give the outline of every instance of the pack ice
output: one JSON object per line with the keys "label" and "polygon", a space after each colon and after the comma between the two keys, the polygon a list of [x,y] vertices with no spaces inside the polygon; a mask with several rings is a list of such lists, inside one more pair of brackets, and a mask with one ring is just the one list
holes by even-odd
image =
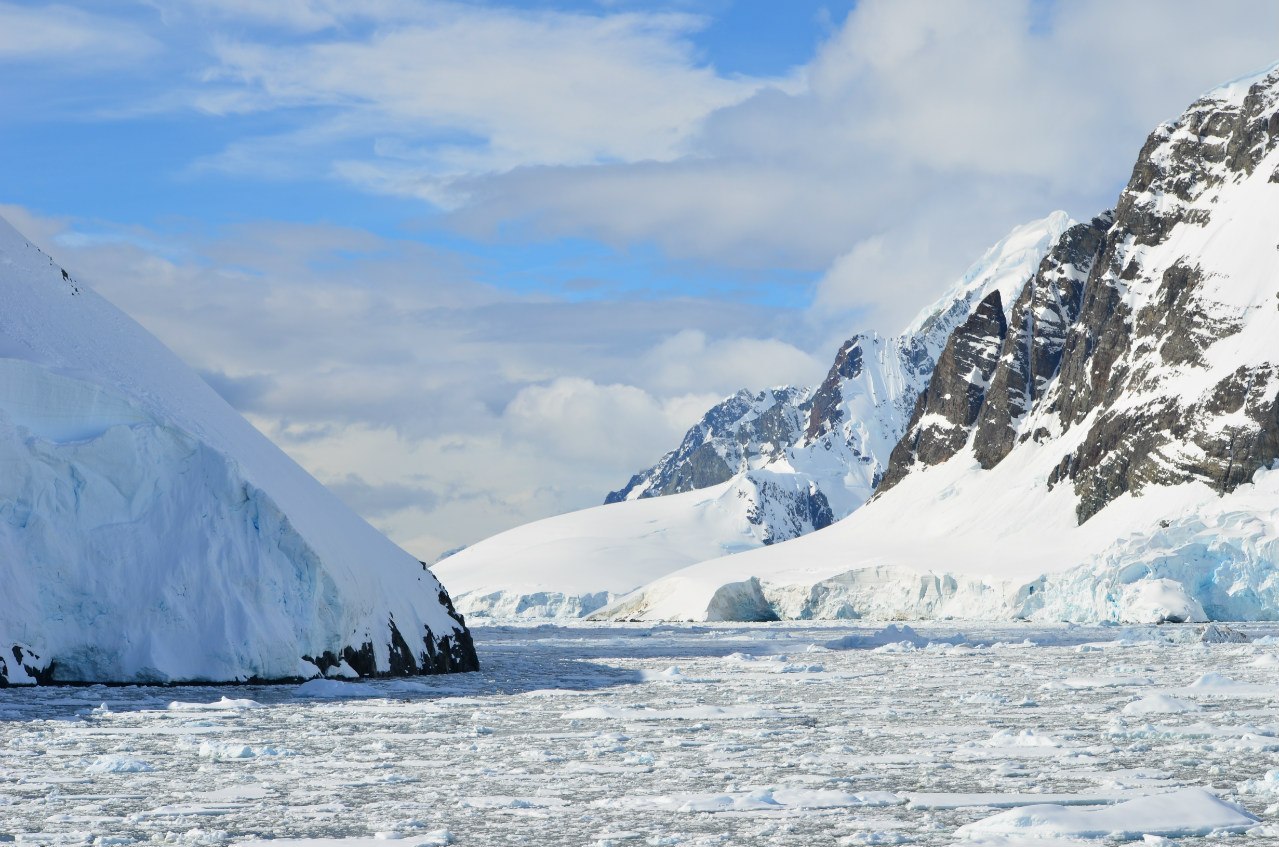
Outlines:
{"label": "pack ice", "polygon": [[477,664],[469,633],[433,573],[358,517],[250,425],[154,337],[59,267],[6,222],[0,224],[0,468],[0,686],[55,681],[174,682],[425,673],[473,669]]}

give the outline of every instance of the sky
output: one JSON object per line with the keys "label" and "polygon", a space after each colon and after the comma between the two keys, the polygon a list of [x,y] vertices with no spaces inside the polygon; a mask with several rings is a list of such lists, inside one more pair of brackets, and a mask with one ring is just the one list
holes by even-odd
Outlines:
{"label": "sky", "polygon": [[859,331],[896,332],[1012,227],[1062,208],[1080,220],[1112,206],[1146,135],[1212,86],[1279,61],[1279,6],[1267,0],[1069,0],[867,0],[856,2],[738,0],[455,2],[424,0],[239,0],[41,3],[0,1],[0,214],[173,348],[238,410],[381,530],[424,560],[523,522],[595,504],[670,449],[712,403],[739,389],[819,382],[841,340]]}

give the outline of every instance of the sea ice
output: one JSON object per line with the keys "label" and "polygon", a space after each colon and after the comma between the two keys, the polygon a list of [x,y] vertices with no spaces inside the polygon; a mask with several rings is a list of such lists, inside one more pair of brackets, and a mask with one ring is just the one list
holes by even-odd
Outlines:
{"label": "sea ice", "polygon": [[[1260,645],[1202,645],[1196,625],[1166,625],[1128,630],[1022,624],[965,626],[966,650],[928,648],[958,639],[953,624],[910,624],[923,650],[875,653],[876,642],[911,639],[880,624],[800,622],[783,624],[646,627],[592,624],[571,627],[497,626],[478,629],[483,672],[421,680],[316,681],[295,685],[168,688],[0,688],[0,833],[30,845],[117,844],[150,847],[437,845],[496,847],[580,847],[608,842],[623,847],[797,847],[902,844],[918,847],[1038,847],[1105,844],[1084,830],[1175,838],[1177,847],[1219,847],[1223,836],[1187,834],[1222,825],[1248,832],[1227,842],[1243,847],[1279,847],[1279,691],[1270,668],[1253,666]],[[1155,828],[1147,800],[1209,785],[1223,803],[1240,805],[1263,822],[1255,824],[1192,792]],[[842,640],[859,646],[820,652],[823,672],[786,673],[779,670],[817,657],[805,646]],[[1148,685],[1049,685],[1064,680],[1148,680]],[[1042,826],[1010,824],[1037,809],[1051,809]],[[1168,707],[1174,699],[1194,710],[1136,712],[1129,705]],[[1248,625],[1258,641],[1279,632],[1279,623]]]}

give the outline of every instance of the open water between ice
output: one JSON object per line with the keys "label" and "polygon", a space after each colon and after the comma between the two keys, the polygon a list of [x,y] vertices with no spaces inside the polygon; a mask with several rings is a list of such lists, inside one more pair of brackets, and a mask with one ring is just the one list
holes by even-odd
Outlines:
{"label": "open water between ice", "polygon": [[0,690],[0,840],[29,844],[240,844],[264,841],[359,847],[389,839],[403,845],[923,845],[1206,844],[1276,845],[1279,837],[1279,625],[1240,625],[1252,643],[1201,643],[1196,625],[1137,629],[941,624],[897,632],[868,624],[682,626],[493,626],[474,629],[484,670],[477,674],[366,683],[313,682],[304,686],[107,687]]}

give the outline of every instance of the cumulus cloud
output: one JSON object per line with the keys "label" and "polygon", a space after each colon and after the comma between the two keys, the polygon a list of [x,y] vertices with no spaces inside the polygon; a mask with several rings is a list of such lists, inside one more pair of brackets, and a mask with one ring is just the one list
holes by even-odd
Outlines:
{"label": "cumulus cloud", "polygon": [[524,387],[513,399],[504,412],[510,434],[544,447],[547,452],[567,462],[616,465],[620,460],[635,468],[653,461],[653,444],[675,444],[691,422],[688,417],[688,407],[704,409],[715,402],[719,395],[700,395],[691,399],[679,396],[663,400],[636,386],[620,384],[603,385],[578,377],[562,377],[545,384]]}
{"label": "cumulus cloud", "polygon": [[732,268],[801,270],[815,282],[815,323],[868,319],[890,332],[1010,227],[1058,208],[1085,218],[1111,204],[1146,133],[1214,83],[1272,62],[1279,8],[1266,0],[1228,0],[1210,5],[1187,0],[1120,0],[948,2],[944,0],[863,0],[835,22],[808,62],[780,79],[721,73],[698,45],[708,17],[663,11],[591,10],[447,2],[296,0],[278,3],[160,1],[166,32],[210,32],[189,55],[187,78],[161,99],[165,108],[200,109],[211,115],[268,115],[273,132],[232,133],[220,150],[192,164],[192,172],[336,180],[373,192],[415,197],[450,213],[443,223],[468,237],[500,239],[595,238],[620,248],[652,243],[667,256]]}
{"label": "cumulus cloud", "polygon": [[428,512],[434,509],[439,499],[438,494],[426,488],[398,483],[371,484],[358,474],[350,473],[327,481],[327,486],[353,509],[370,519],[380,519],[410,509]]}
{"label": "cumulus cloud", "polygon": [[684,330],[667,338],[643,354],[642,378],[644,383],[664,392],[687,391],[707,385],[717,387],[721,396],[742,387],[762,388],[797,383],[811,383],[822,376],[830,364],[826,349],[815,355],[781,339],[733,337],[714,339],[699,330]]}
{"label": "cumulus cloud", "polygon": [[[769,89],[706,115],[686,157],[666,162],[623,162],[604,167],[519,168],[511,172],[476,175],[464,186],[471,200],[454,214],[455,225],[475,234],[520,221],[534,237],[581,233],[618,243],[652,240],[673,254],[745,267],[784,264],[820,273],[845,253],[844,270],[827,275],[817,295],[823,309],[875,305],[879,327],[892,331],[920,305],[919,294],[937,290],[1012,226],[1062,207],[1081,218],[1112,204],[1147,133],[1213,84],[1274,61],[1279,7],[1259,0],[1237,0],[1220,4],[1091,1],[1046,4],[1024,0],[971,3],[864,0],[817,51],[798,90]],[[856,277],[847,273],[850,263],[867,265]]]}

